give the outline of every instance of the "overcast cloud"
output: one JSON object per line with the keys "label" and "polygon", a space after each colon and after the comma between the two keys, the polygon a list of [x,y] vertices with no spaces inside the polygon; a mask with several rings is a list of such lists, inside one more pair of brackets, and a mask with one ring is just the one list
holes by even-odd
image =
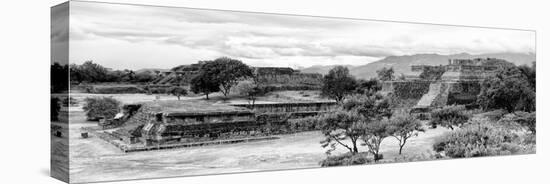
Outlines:
{"label": "overcast cloud", "polygon": [[[265,14],[159,7],[80,2],[72,1],[70,9],[70,63],[80,63],[90,60],[115,69],[168,68],[183,64],[188,64],[203,60],[209,60],[224,56],[240,59],[244,62],[253,66],[277,66],[306,67],[314,65],[344,64],[361,65],[392,55],[407,55],[421,53],[452,54],[466,52],[472,54],[504,52],[535,52],[535,33],[530,31],[507,30],[386,22],[295,16],[286,16]],[[52,35],[60,34],[52,30]]]}

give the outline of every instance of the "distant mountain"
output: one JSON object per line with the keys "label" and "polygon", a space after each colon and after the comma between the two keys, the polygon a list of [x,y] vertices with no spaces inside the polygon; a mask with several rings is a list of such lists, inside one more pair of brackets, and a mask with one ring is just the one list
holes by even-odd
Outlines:
{"label": "distant mountain", "polygon": [[[376,76],[376,71],[384,67],[393,67],[395,71],[396,75],[405,74],[410,72],[410,66],[423,64],[426,65],[444,65],[448,64],[448,59],[462,59],[485,58],[489,57],[492,58],[504,59],[517,65],[521,65],[525,64],[529,65],[536,60],[536,55],[533,53],[498,53],[474,55],[466,53],[461,53],[459,54],[448,55],[430,54],[421,54],[398,56],[389,56],[383,59],[363,65],[357,66],[348,66],[352,75],[356,76],[357,78],[368,79]],[[301,71],[311,73],[319,73],[326,74],[334,65],[328,66],[314,66],[301,69]]]}
{"label": "distant mountain", "polygon": [[[318,73],[323,74],[323,75],[328,73],[328,71],[338,65],[315,65],[310,67],[304,68],[300,68],[298,69],[302,72],[300,73]],[[351,69],[352,68],[355,66],[349,65],[343,65]]]}

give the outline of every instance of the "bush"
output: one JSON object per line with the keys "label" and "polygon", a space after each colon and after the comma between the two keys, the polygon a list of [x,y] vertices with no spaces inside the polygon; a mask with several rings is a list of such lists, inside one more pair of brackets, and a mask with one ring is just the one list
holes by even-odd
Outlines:
{"label": "bush", "polygon": [[446,156],[453,158],[475,157],[486,156],[505,155],[529,152],[528,145],[524,144],[520,136],[500,125],[490,122],[486,119],[478,119],[462,129],[447,133],[438,139],[433,145],[434,151],[439,152],[445,151]]}
{"label": "bush", "polygon": [[318,122],[315,117],[305,117],[307,118],[302,118],[295,120],[289,120],[288,122],[290,131],[295,132],[308,131],[319,130],[320,128],[320,126]]}
{"label": "bush", "polygon": [[526,113],[528,112],[523,112],[519,111],[514,113],[516,116],[515,121],[524,127],[531,132],[535,134],[536,134],[536,112]]}
{"label": "bush", "polygon": [[348,152],[344,154],[335,156],[330,156],[328,157],[324,160],[320,162],[321,167],[342,166],[356,165],[360,165],[372,162],[372,159],[368,158],[368,153],[363,153],[365,152],[353,154]]}
{"label": "bush", "polygon": [[83,108],[86,113],[88,120],[98,120],[102,118],[110,119],[114,117],[119,111],[119,107],[121,103],[115,99],[110,97],[103,97],[99,98],[86,98],[85,101],[86,102]]}
{"label": "bush", "polygon": [[435,126],[440,125],[446,127],[450,129],[454,129],[454,127],[460,127],[470,119],[471,115],[471,114],[467,112],[465,107],[463,106],[447,106],[440,109],[434,110],[431,114],[431,118],[432,118],[431,122],[432,126]]}

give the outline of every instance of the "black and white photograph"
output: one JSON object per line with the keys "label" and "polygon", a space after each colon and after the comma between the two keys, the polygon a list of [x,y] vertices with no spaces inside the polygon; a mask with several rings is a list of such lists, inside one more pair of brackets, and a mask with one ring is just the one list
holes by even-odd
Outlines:
{"label": "black and white photograph", "polygon": [[51,176],[65,182],[80,183],[285,170],[364,165],[375,168],[382,164],[533,154],[537,153],[536,134],[536,59],[536,30],[463,26],[421,23],[205,9],[80,1],[71,1],[51,7],[51,73],[50,96]]}

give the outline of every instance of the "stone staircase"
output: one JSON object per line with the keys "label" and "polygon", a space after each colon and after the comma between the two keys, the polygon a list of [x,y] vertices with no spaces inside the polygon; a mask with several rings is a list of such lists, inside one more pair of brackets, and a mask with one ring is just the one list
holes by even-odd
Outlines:
{"label": "stone staircase", "polygon": [[417,103],[417,105],[413,107],[412,112],[414,114],[420,119],[425,120],[429,119],[430,113],[432,107],[442,106],[446,104],[447,102],[448,92],[449,88],[448,85],[446,85],[440,82],[433,82],[435,83],[431,83],[429,87],[429,91],[421,97],[421,98]]}
{"label": "stone staircase", "polygon": [[429,91],[421,97],[422,98],[418,101],[416,106],[414,107],[417,108],[426,108],[430,107],[434,103],[435,99],[439,96],[441,92],[442,85],[440,82],[436,82],[429,85]]}

